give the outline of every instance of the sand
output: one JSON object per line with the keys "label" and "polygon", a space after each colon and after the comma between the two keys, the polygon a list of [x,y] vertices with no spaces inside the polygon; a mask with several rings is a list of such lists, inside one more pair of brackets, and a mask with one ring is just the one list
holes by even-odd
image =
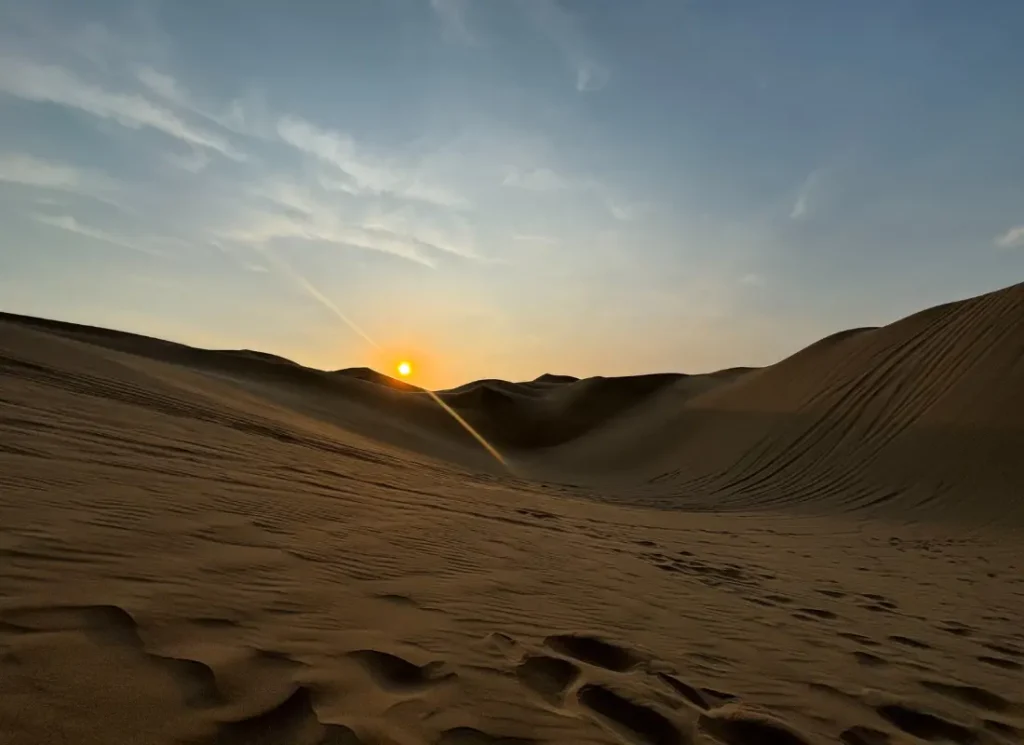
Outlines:
{"label": "sand", "polygon": [[930,310],[885,327],[839,333],[769,368],[615,379],[544,376],[533,382],[482,381],[437,394],[498,447],[509,469],[493,460],[427,393],[364,369],[322,373],[263,353],[201,350],[123,333],[8,315],[0,315],[0,743],[197,743],[521,745],[550,742],[650,745],[951,742],[959,744],[1024,742],[1024,284]]}

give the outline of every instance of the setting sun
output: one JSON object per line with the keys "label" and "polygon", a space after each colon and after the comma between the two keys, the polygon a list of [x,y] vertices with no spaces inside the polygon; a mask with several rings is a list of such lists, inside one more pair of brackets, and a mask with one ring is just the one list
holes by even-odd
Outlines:
{"label": "setting sun", "polygon": [[397,371],[401,376],[405,377],[410,375],[412,371],[412,367],[410,363],[406,361],[401,361],[397,366]]}

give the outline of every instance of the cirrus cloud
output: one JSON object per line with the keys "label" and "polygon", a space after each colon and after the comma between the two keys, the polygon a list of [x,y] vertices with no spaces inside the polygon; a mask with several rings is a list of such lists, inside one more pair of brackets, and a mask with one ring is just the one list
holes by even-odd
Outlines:
{"label": "cirrus cloud", "polygon": [[224,137],[193,126],[170,111],[137,94],[127,94],[112,92],[82,80],[62,67],[50,64],[39,64],[31,60],[19,58],[0,58],[0,93],[32,102],[55,104],[87,113],[98,118],[114,121],[129,129],[152,129],[193,146],[211,150],[235,160],[244,160],[245,156],[233,147]]}
{"label": "cirrus cloud", "polygon": [[998,236],[994,241],[996,246],[1002,248],[1012,248],[1024,246],[1024,225],[1019,225],[1009,229],[1004,233]]}

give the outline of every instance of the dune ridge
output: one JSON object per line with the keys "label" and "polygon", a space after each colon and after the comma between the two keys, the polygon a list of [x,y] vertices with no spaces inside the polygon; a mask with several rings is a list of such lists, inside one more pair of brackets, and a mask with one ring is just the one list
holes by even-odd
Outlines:
{"label": "dune ridge", "polygon": [[138,335],[0,314],[0,743],[379,745],[748,745],[754,743],[877,745],[1015,745],[1024,739],[1024,550],[1024,440],[1024,284],[1004,290],[930,309],[887,326],[837,333],[767,368],[602,379],[545,374],[530,382],[478,381],[435,394],[502,448],[511,472],[486,453],[426,392],[366,368],[322,372],[251,350],[202,350]]}
{"label": "dune ridge", "polygon": [[[851,329],[825,338],[774,365],[762,369],[738,368],[698,376],[673,373],[586,379],[546,374],[526,383],[482,379],[437,394],[521,468],[521,475],[607,491],[650,506],[708,509],[806,508],[867,509],[895,514],[925,506],[930,515],[1020,521],[1024,518],[1024,463],[1014,455],[1024,446],[1024,283],[984,295],[931,308],[881,328]],[[463,431],[417,387],[364,367],[323,373],[279,357],[248,351],[209,351],[120,332],[3,314],[0,321],[143,357],[279,388],[261,393],[280,401],[284,392],[317,391],[319,416],[359,434],[471,467],[485,465]],[[351,405],[331,411],[330,399]]]}

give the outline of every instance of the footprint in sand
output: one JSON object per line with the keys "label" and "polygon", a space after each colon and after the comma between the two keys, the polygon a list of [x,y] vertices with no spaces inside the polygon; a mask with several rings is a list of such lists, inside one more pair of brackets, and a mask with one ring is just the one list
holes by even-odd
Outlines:
{"label": "footprint in sand", "polygon": [[982,723],[985,730],[990,732],[1007,738],[1015,742],[1019,742],[1024,740],[1024,730],[1006,722],[990,719],[985,719]]}
{"label": "footprint in sand", "polygon": [[969,637],[973,635],[974,631],[969,627],[957,621],[946,621],[936,627],[938,629],[956,636],[965,637]]}
{"label": "footprint in sand", "polygon": [[888,665],[888,661],[883,658],[868,652],[858,650],[853,652],[853,656],[860,665],[867,667],[882,667]]}
{"label": "footprint in sand", "polygon": [[459,727],[442,731],[435,745],[533,745],[537,740],[526,738],[494,735],[472,727]]}
{"label": "footprint in sand", "polygon": [[544,655],[529,655],[516,667],[516,675],[522,684],[539,695],[551,704],[558,705],[562,703],[565,692],[580,676],[580,668],[568,660]]}
{"label": "footprint in sand", "polygon": [[255,715],[238,720],[219,723],[213,735],[203,741],[200,745],[276,745],[280,743],[308,743],[312,745],[363,745],[354,731],[342,725],[320,723],[313,706],[313,696],[308,688],[299,686],[285,700]]}
{"label": "footprint in sand", "polygon": [[1014,647],[1005,644],[989,643],[985,643],[984,646],[985,646],[993,651],[1003,654],[1011,656],[1024,658],[1024,651]]}
{"label": "footprint in sand", "polygon": [[840,741],[846,745],[887,745],[892,740],[889,734],[880,730],[870,727],[862,725],[855,725],[844,730],[840,735]]}
{"label": "footprint in sand", "polygon": [[521,645],[517,640],[510,636],[501,632],[492,632],[482,639],[480,643],[490,651],[494,651],[507,658],[515,658],[522,654],[522,650]]}
{"label": "footprint in sand", "polygon": [[976,732],[969,727],[909,705],[900,703],[891,703],[877,706],[876,711],[881,717],[902,731],[919,739],[934,742],[952,742],[961,745],[967,745],[976,739]]}
{"label": "footprint in sand", "polygon": [[[698,715],[698,723],[712,737],[728,745],[748,745],[752,743],[765,743],[769,745],[807,745],[807,740],[786,723],[738,705],[735,695],[710,688],[699,688],[668,672],[649,669],[650,656],[594,636],[581,634],[557,634],[545,638],[545,645],[560,655],[612,673],[633,673],[639,669],[666,686]],[[600,723],[629,743],[644,745],[687,745],[693,741],[692,733],[674,720],[677,715],[664,710],[661,705],[636,700],[613,683],[584,681],[575,692],[576,703]],[[531,653],[522,659],[515,673],[524,685],[557,706],[571,688],[586,676],[586,671],[566,659]]]}
{"label": "footprint in sand", "polygon": [[533,509],[518,509],[515,511],[519,514],[537,519],[546,520],[553,520],[558,518],[558,516],[552,513],[546,511]]}
{"label": "footprint in sand", "polygon": [[613,643],[605,641],[595,636],[575,634],[549,636],[545,640],[545,644],[554,651],[582,662],[614,672],[626,672],[638,666],[645,658],[633,651]]}
{"label": "footprint in sand", "polygon": [[1024,666],[1013,660],[986,655],[982,655],[975,658],[979,661],[985,664],[1007,670],[1023,670]]}
{"label": "footprint in sand", "polygon": [[752,710],[738,704],[729,704],[701,715],[698,721],[700,728],[727,745],[749,745],[753,743],[763,743],[773,745],[808,745],[808,739],[787,724],[767,714]]}
{"label": "footprint in sand", "polygon": [[838,618],[837,614],[829,610],[814,608],[800,608],[797,612],[820,619],[829,620],[834,620]]}
{"label": "footprint in sand", "polygon": [[838,632],[838,636],[865,646],[874,647],[882,646],[879,643],[864,635],[852,632]]}
{"label": "footprint in sand", "polygon": [[454,672],[442,673],[443,662],[433,662],[419,666],[393,654],[376,650],[367,649],[350,652],[347,656],[357,662],[371,677],[380,688],[393,693],[417,693],[457,677]]}
{"label": "footprint in sand", "polygon": [[891,635],[887,638],[893,642],[904,646],[919,649],[933,649],[932,645],[922,641],[909,637],[901,635]]}
{"label": "footprint in sand", "polygon": [[995,642],[983,642],[981,646],[990,651],[996,653],[997,657],[993,655],[983,655],[978,658],[981,662],[1007,670],[1017,670],[1024,669],[1024,665],[1015,660],[1024,660],[1024,652],[1019,649],[1008,644],[999,644]]}
{"label": "footprint in sand", "polygon": [[217,685],[213,670],[203,662],[155,654],[146,649],[135,619],[126,610],[114,605],[84,605],[80,606],[51,606],[14,610],[5,615],[6,621],[24,633],[62,631],[80,632],[99,645],[111,645],[133,650],[151,665],[164,671],[178,684],[185,705],[198,708],[214,707],[223,703],[224,698]]}
{"label": "footprint in sand", "polygon": [[604,686],[593,684],[588,684],[581,687],[576,694],[578,702],[597,717],[601,722],[629,740],[637,741],[645,745],[679,745],[684,742],[683,732],[667,717],[652,707],[636,703]]}
{"label": "footprint in sand", "polygon": [[387,593],[373,596],[378,600],[382,601],[395,606],[413,608],[418,608],[421,606],[415,600],[408,596],[394,593]]}
{"label": "footprint in sand", "polygon": [[920,680],[919,685],[958,702],[976,708],[995,713],[1003,713],[1011,710],[1015,707],[1010,701],[988,690],[974,686],[948,683],[934,680]]}
{"label": "footprint in sand", "polygon": [[898,604],[882,595],[871,593],[863,593],[859,596],[869,602],[859,605],[864,609],[876,612],[893,613],[898,610]]}
{"label": "footprint in sand", "polygon": [[708,710],[711,706],[703,694],[695,688],[676,677],[665,673],[657,673],[657,677],[690,703],[702,710]]}

